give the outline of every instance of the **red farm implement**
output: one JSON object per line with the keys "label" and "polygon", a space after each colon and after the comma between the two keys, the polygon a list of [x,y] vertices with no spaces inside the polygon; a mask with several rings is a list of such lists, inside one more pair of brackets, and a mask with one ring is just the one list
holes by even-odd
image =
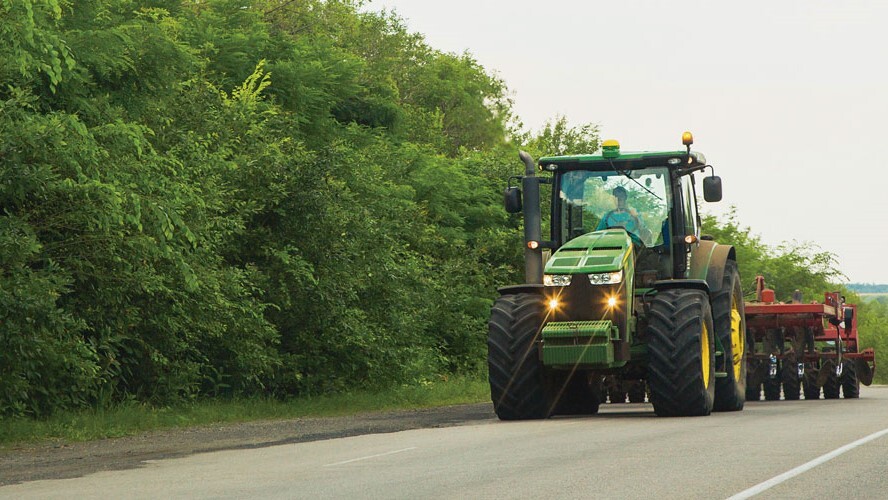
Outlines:
{"label": "red farm implement", "polygon": [[779,400],[782,392],[785,400],[798,400],[803,392],[805,399],[818,399],[822,390],[824,399],[836,399],[842,393],[845,398],[858,398],[860,384],[868,385],[872,383],[875,368],[874,353],[872,349],[859,350],[856,305],[845,303],[839,292],[825,292],[823,302],[803,303],[799,292],[794,293],[791,303],[775,302],[775,291],[765,288],[764,277],[758,276],[756,280],[756,300],[744,303],[747,330],[748,360],[746,400],[760,400],[762,389],[766,400]]}

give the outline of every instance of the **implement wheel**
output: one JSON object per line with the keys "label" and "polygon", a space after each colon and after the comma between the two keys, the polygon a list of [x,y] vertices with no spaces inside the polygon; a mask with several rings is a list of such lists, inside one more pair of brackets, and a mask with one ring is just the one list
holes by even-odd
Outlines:
{"label": "implement wheel", "polygon": [[841,382],[843,397],[847,399],[854,399],[859,398],[860,383],[854,362],[850,360],[844,361],[842,378]]}
{"label": "implement wheel", "polygon": [[545,379],[543,366],[538,356],[537,343],[544,317],[544,308],[541,296],[534,294],[514,294],[499,297],[493,305],[489,322],[488,355],[489,380],[494,411],[501,420],[541,419],[549,416],[551,412],[551,402]]}
{"label": "implement wheel", "polygon": [[[781,382],[780,378],[770,378],[770,375],[763,384],[765,399],[767,401],[775,401],[780,400],[781,390]],[[779,370],[778,375],[779,377]]]}
{"label": "implement wheel", "polygon": [[835,364],[830,364],[826,363],[830,366],[825,366],[821,369],[825,369],[829,370],[829,374],[827,377],[825,382],[822,387],[824,399],[838,399],[840,392],[840,383],[835,373]]}
{"label": "implement wheel", "polygon": [[813,367],[806,366],[805,375],[803,381],[803,389],[805,400],[816,400],[820,398],[820,388],[817,384],[817,377],[818,371]]}
{"label": "implement wheel", "polygon": [[646,382],[643,380],[633,380],[629,382],[628,398],[630,403],[644,403],[646,396]]}
{"label": "implement wheel", "polygon": [[762,388],[761,383],[753,384],[747,383],[746,391],[745,396],[746,401],[760,401],[761,397]]}
{"label": "implement wheel", "polygon": [[650,399],[657,416],[701,416],[710,414],[713,407],[715,388],[715,357],[712,315],[707,294],[699,290],[685,289],[659,291],[651,303],[648,330],[650,360],[647,380],[650,388]]}
{"label": "implement wheel", "polygon": [[783,392],[785,400],[800,400],[800,394],[801,382],[798,376],[798,366],[795,354],[788,354],[783,360],[782,371]]}
{"label": "implement wheel", "polygon": [[605,378],[605,385],[610,403],[613,404],[621,404],[626,402],[627,393],[623,389],[623,383],[622,379],[615,376],[609,376]]}
{"label": "implement wheel", "polygon": [[572,375],[567,372],[551,375],[551,393],[555,395],[556,401],[554,413],[564,415],[590,415],[598,413],[601,393],[600,381],[593,384],[588,375],[583,372],[577,372]]}
{"label": "implement wheel", "polygon": [[722,287],[712,298],[712,309],[714,329],[724,350],[725,368],[728,377],[716,379],[715,388],[714,411],[738,411],[743,409],[746,396],[747,370],[747,362],[746,358],[747,346],[744,304],[739,273],[735,262],[727,261],[725,266]]}

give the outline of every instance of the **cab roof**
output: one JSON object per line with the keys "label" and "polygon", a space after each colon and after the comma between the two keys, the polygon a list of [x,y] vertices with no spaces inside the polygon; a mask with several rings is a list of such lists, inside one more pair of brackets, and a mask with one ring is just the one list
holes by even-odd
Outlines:
{"label": "cab roof", "polygon": [[644,151],[642,152],[621,152],[616,156],[608,158],[601,154],[589,155],[573,155],[541,157],[538,161],[540,169],[550,171],[580,168],[594,170],[610,170],[612,163],[623,169],[631,169],[655,166],[664,166],[676,168],[698,167],[706,164],[706,160],[702,153],[694,151],[668,151],[658,152]]}

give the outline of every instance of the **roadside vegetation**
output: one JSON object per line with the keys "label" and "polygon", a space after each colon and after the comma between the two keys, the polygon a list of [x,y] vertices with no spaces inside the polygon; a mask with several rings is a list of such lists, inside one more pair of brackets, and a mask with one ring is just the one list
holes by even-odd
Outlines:
{"label": "roadside vegetation", "polygon": [[5,420],[0,428],[0,450],[27,443],[48,441],[73,442],[126,436],[152,431],[199,426],[233,424],[253,421],[342,416],[399,410],[418,409],[489,401],[489,385],[485,378],[458,377],[417,386],[398,386],[380,390],[359,390],[309,397],[298,397],[284,400],[259,396],[251,397],[203,399],[198,401],[159,406],[132,401],[119,403],[112,407],[62,411],[42,419],[20,418]]}
{"label": "roadside vegetation", "polygon": [[[329,401],[355,412],[357,399],[339,394],[422,391],[444,379],[479,381],[485,377],[486,323],[496,286],[522,279],[520,218],[506,215],[501,207],[505,179],[521,172],[518,147],[535,155],[597,150],[599,130],[591,124],[571,128],[564,117],[554,117],[541,131],[527,132],[513,113],[507,86],[467,54],[440,53],[407,29],[395,14],[365,13],[359,0],[19,0],[0,3],[0,388],[0,433],[6,441],[41,435],[76,439],[141,430],[114,421],[217,422],[241,410],[223,410],[205,420],[189,416],[216,405],[302,409],[305,401]],[[745,281],[762,271],[782,296],[800,287],[812,296],[840,277],[831,253],[788,243],[775,255],[731,217],[706,223],[718,239],[739,244]],[[885,342],[886,307],[867,304],[860,314],[865,342]],[[478,386],[471,382],[468,400],[477,400]]]}

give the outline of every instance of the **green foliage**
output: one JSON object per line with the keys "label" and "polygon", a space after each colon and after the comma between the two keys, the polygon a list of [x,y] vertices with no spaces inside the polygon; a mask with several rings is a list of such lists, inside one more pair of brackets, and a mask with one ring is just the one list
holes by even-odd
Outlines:
{"label": "green foliage", "polygon": [[848,300],[856,302],[858,306],[858,330],[860,334],[861,348],[874,348],[876,355],[876,367],[874,383],[888,384],[888,375],[884,368],[888,359],[888,299],[881,297],[871,301],[861,301],[854,297],[848,297]]}
{"label": "green foliage", "polygon": [[541,130],[534,136],[527,135],[524,137],[527,148],[537,156],[554,156],[570,154],[593,154],[600,148],[599,126],[589,123],[574,127],[570,127],[565,116],[559,116],[553,121],[547,121]]}
{"label": "green foliage", "polygon": [[844,276],[838,267],[838,262],[834,254],[823,250],[809,242],[785,242],[775,247],[767,245],[750,228],[742,226],[737,219],[736,211],[732,210],[727,216],[720,220],[712,216],[703,216],[703,232],[713,236],[716,242],[734,245],[741,274],[744,293],[748,296],[755,292],[755,276],[763,275],[768,288],[775,290],[778,300],[789,301],[795,290],[800,290],[805,300],[821,300],[824,292],[837,289],[836,282]]}
{"label": "green foliage", "polygon": [[507,89],[468,55],[445,54],[430,48],[394,15],[359,13],[357,1],[117,0],[0,2],[0,186],[0,293],[4,314],[0,328],[0,415],[46,416],[65,409],[109,406],[133,401],[167,404],[208,396],[310,394],[403,383],[420,384],[454,373],[479,373],[485,347],[483,331],[495,286],[517,279],[515,263],[520,262],[517,223],[500,210],[502,181],[520,167],[505,135],[514,127]]}

